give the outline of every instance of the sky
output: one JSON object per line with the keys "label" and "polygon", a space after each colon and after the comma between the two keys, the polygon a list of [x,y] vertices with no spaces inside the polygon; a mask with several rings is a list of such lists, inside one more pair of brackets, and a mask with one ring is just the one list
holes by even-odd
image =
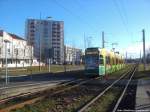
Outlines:
{"label": "sky", "polygon": [[10,32],[25,38],[25,23],[26,19],[30,18],[39,19],[41,14],[41,19],[46,19],[46,17],[51,16],[53,20],[57,20],[64,21],[64,32],[65,44],[74,46],[75,47],[80,48],[84,50],[85,47],[102,47],[102,38],[101,40],[102,31],[104,31],[105,45],[106,49],[112,49],[112,43],[116,43],[119,45],[114,45],[115,49],[123,53],[128,52],[128,56],[137,57],[139,56],[140,50],[142,50],[142,29],[145,29],[146,42],[146,46],[149,47],[150,39],[150,0],[0,0],[0,4],[1,8],[0,13],[0,29],[7,31],[5,32]]}

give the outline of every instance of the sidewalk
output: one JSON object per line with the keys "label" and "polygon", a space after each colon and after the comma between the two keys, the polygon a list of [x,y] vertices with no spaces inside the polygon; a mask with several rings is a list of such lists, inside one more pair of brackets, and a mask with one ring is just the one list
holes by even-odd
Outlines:
{"label": "sidewalk", "polygon": [[136,102],[135,109],[139,111],[150,112],[150,80],[148,80],[140,79],[138,82],[136,96]]}

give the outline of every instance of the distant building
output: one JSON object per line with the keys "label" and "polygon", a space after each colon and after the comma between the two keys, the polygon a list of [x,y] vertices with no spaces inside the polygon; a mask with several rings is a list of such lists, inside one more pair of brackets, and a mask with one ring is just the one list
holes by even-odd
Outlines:
{"label": "distant building", "polygon": [[81,62],[82,54],[82,50],[77,48],[73,48],[75,47],[65,45],[65,62],[68,64],[80,64]]}
{"label": "distant building", "polygon": [[150,61],[150,48],[147,48],[146,51],[146,63],[148,63],[149,65]]}
{"label": "distant building", "polygon": [[35,19],[27,19],[26,24],[26,32],[25,34],[29,45],[33,45],[34,49],[34,57],[38,59],[40,59],[40,55],[41,57],[41,61],[46,62],[50,57],[52,61],[57,64],[63,64],[64,62],[64,22],[62,21],[47,20]]}
{"label": "distant building", "polygon": [[[5,54],[7,50],[8,66],[9,67],[21,67],[30,66],[33,55],[32,53],[33,51],[33,47],[28,45],[27,46],[27,41],[24,39],[14,34],[8,33],[2,30],[0,30],[0,67],[4,67],[5,65],[5,60],[6,56]],[[6,46],[4,45],[7,45],[7,49],[6,51]],[[6,42],[7,40],[7,44]]]}

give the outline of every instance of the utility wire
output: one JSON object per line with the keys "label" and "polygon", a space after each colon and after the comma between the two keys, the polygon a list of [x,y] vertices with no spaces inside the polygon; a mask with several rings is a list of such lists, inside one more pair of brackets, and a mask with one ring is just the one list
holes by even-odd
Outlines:
{"label": "utility wire", "polygon": [[132,36],[130,32],[129,31],[127,23],[127,19],[124,19],[128,17],[123,16],[126,15],[126,14],[123,15],[123,14],[117,2],[117,0],[113,0],[114,6],[115,4],[116,9],[119,14],[121,20],[124,26],[126,31],[131,37],[132,40]]}
{"label": "utility wire", "polygon": [[[76,18],[76,21],[77,19],[80,23],[84,24],[89,28],[91,29],[89,30],[93,30],[95,28],[84,19],[82,19],[82,17],[78,15],[77,15],[70,10],[64,6],[57,0],[53,0],[53,1],[56,5],[60,7],[65,11],[72,16]],[[91,39],[89,40],[86,36],[85,38],[85,33],[84,36],[84,45],[85,43],[84,47],[86,48],[88,44],[89,47],[91,44]],[[77,4],[80,4],[78,1]],[[82,6],[81,4],[80,6]],[[95,32],[97,32],[96,30]]]}
{"label": "utility wire", "polygon": [[128,26],[128,17],[124,3],[124,0],[119,0],[121,6],[122,12],[123,15],[126,23],[126,25],[128,28],[129,33],[131,36],[131,41],[133,41],[133,34],[130,30]]}
{"label": "utility wire", "polygon": [[122,13],[126,22],[127,26],[128,24],[128,18],[124,4],[124,1],[123,3],[124,0],[119,0],[119,1],[121,5],[122,11],[124,13]]}
{"label": "utility wire", "polygon": [[[74,4],[75,2],[79,8],[83,8],[82,9],[81,11],[85,14],[86,14],[87,17],[89,13],[90,16],[88,9],[87,11],[86,7],[84,7],[84,6],[81,2],[81,0],[74,0]],[[104,28],[104,26],[102,25],[96,24],[97,28],[98,29],[94,31],[96,32],[100,31],[99,30]],[[99,16],[98,15],[100,14],[96,15],[98,18]],[[93,17],[95,18],[95,16]],[[98,26],[97,27],[97,25],[98,25]],[[101,27],[100,28],[100,26],[101,26]]]}
{"label": "utility wire", "polygon": [[65,7],[57,0],[53,0],[54,3],[63,9],[69,14],[77,19],[79,22],[83,24],[83,23],[88,27],[92,29],[94,29],[92,25],[87,22],[86,20],[81,18],[82,17],[75,14],[70,10]]}
{"label": "utility wire", "polygon": [[119,6],[116,0],[113,0],[113,2],[117,10],[117,12],[118,12],[122,22],[128,33],[128,28],[126,27],[126,23],[124,19],[124,16],[123,16]]}
{"label": "utility wire", "polygon": [[81,10],[84,14],[88,15],[89,13],[88,14],[89,11],[82,5],[84,4],[80,4],[82,3],[78,0],[73,0],[76,5],[77,3],[77,6],[81,9],[82,7],[82,10]]}

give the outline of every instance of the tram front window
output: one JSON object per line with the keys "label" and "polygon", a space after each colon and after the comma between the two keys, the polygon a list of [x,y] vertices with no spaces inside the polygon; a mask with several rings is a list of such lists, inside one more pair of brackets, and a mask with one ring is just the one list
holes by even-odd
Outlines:
{"label": "tram front window", "polygon": [[99,58],[100,58],[99,61],[100,59],[100,63],[98,64],[103,65],[104,65],[103,56],[101,54]]}
{"label": "tram front window", "polygon": [[90,65],[95,65],[99,63],[99,61],[98,56],[94,55],[96,56],[91,55],[87,55],[89,56],[86,56],[85,60],[85,64]]}

